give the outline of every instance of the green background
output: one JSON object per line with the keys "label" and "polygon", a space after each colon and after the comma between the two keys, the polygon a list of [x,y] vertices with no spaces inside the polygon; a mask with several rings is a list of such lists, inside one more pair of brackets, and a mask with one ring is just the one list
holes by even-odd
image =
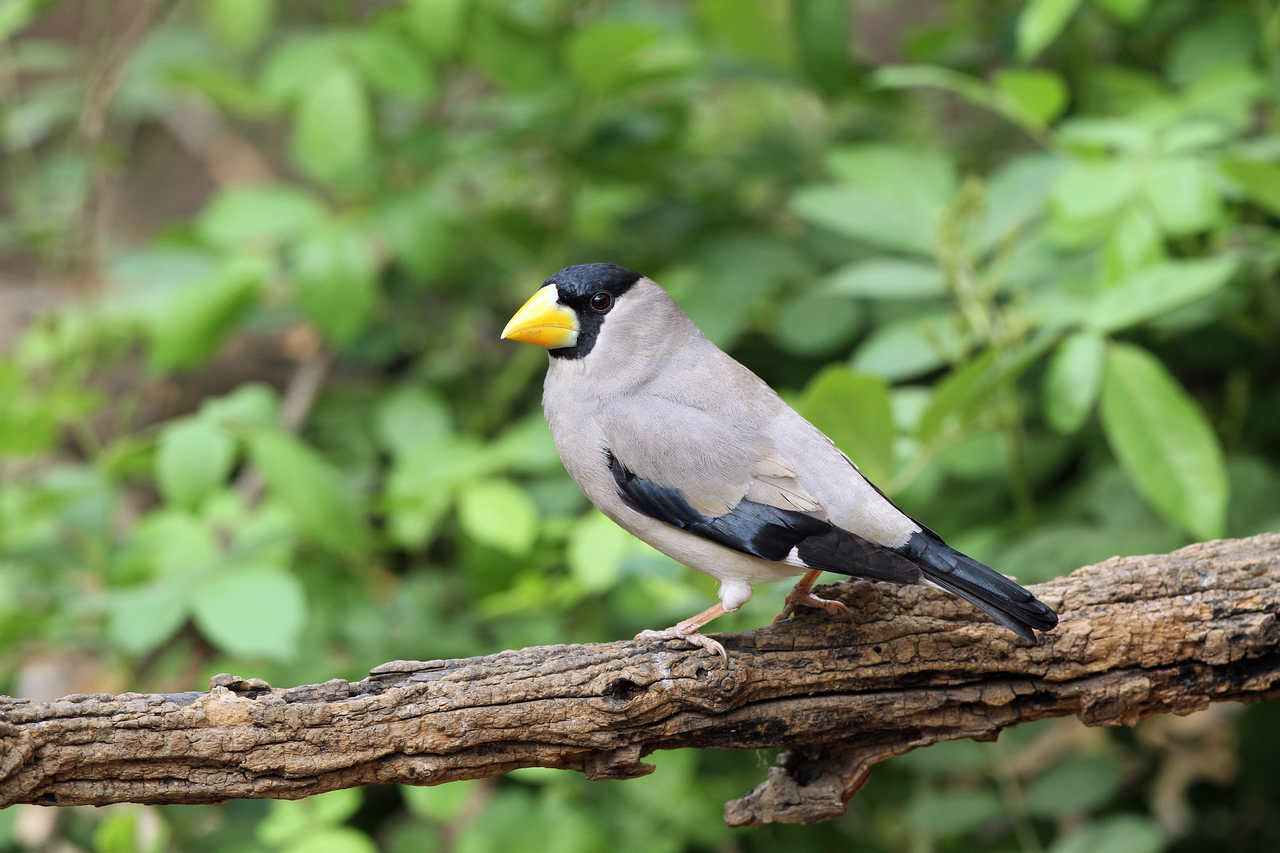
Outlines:
{"label": "green background", "polygon": [[[549,273],[568,263],[612,259],[661,281],[710,336],[781,391],[905,507],[961,548],[1031,583],[1107,557],[1280,528],[1280,6],[1277,2],[758,0],[524,0],[80,2],[0,0],[0,691],[42,698],[74,691],[191,690],[222,670],[288,684],[361,675],[384,659],[465,656],[536,643],[608,641],[674,622],[711,602],[714,584],[639,545],[590,510],[560,467],[537,407],[546,354],[496,340],[504,321]],[[945,743],[881,766],[841,820],[810,828],[725,829],[720,805],[762,779],[772,755],[690,751],[655,755],[658,773],[637,781],[590,784],[571,772],[535,771],[432,789],[367,788],[294,803],[0,812],[0,850],[386,851],[591,850],[1114,851],[1274,850],[1280,843],[1280,711],[1227,707],[1110,732],[1058,720],[1007,731],[997,744]],[[281,401],[298,370],[324,378],[295,430]],[[768,622],[786,590],[766,587],[723,630]]]}

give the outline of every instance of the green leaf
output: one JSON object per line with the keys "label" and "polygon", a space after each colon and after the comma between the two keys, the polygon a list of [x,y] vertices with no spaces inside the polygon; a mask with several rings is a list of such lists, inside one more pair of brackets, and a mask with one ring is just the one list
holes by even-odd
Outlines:
{"label": "green leaf", "polygon": [[138,821],[140,810],[128,808],[107,813],[93,833],[93,845],[94,853],[139,853],[143,848],[140,843]]}
{"label": "green leaf", "polygon": [[1093,4],[1105,10],[1125,23],[1132,23],[1141,19],[1146,12],[1149,5],[1149,0],[1092,0]]}
{"label": "green leaf", "polygon": [[566,554],[572,576],[589,592],[600,592],[611,588],[621,576],[623,563],[634,542],[627,532],[598,512],[592,512],[575,524],[570,534]]}
{"label": "green leaf", "polygon": [[1084,814],[1108,802],[1120,786],[1122,779],[1119,762],[1109,755],[1101,754],[1070,758],[1035,779],[1026,791],[1026,807],[1032,815],[1047,817],[1059,817]]}
{"label": "green leaf", "polygon": [[856,262],[840,268],[830,274],[826,280],[826,291],[836,294],[875,299],[907,299],[939,297],[945,295],[946,289],[942,271],[936,266],[928,262],[883,258]]}
{"label": "green leaf", "polygon": [[312,83],[301,96],[295,113],[290,152],[293,159],[309,176],[324,182],[337,182],[347,178],[370,161],[373,144],[372,114],[366,93],[359,79],[352,70],[337,64]]}
{"label": "green leaf", "polygon": [[221,248],[238,251],[253,246],[269,248],[314,228],[325,217],[325,207],[313,195],[296,188],[284,185],[255,185],[228,188],[221,191],[197,218],[196,227],[203,240]]}
{"label": "green leaf", "polygon": [[845,367],[835,366],[823,370],[809,384],[797,405],[797,410],[834,441],[872,481],[885,481],[892,475],[894,428],[887,383],[880,377],[856,372]]}
{"label": "green leaf", "polygon": [[244,568],[216,575],[204,582],[194,591],[193,610],[196,624],[206,637],[225,652],[246,657],[260,656],[286,660],[296,656],[298,639],[306,619],[306,601],[301,585],[294,576],[279,568]]}
{"label": "green leaf", "polygon": [[1188,156],[1176,158],[1162,158],[1149,165],[1144,181],[1145,192],[1155,217],[1165,232],[1173,236],[1182,236],[1205,230],[1216,224],[1221,217],[1221,203],[1213,172],[1203,158]]}
{"label": "green leaf", "polygon": [[1008,111],[1021,119],[1023,123],[1034,128],[1045,128],[1061,114],[1067,103],[1068,93],[1065,83],[1056,73],[1040,70],[1018,70],[1011,69],[998,72],[994,81],[996,90],[1002,95]]}
{"label": "green leaf", "polygon": [[1110,445],[1133,484],[1162,515],[1204,540],[1222,535],[1229,490],[1220,445],[1201,409],[1154,356],[1135,346],[1113,344],[1108,350],[1102,394],[1102,421]]}
{"label": "green leaf", "polygon": [[1001,105],[995,91],[983,81],[975,77],[940,66],[918,64],[881,66],[872,76],[872,83],[879,87],[893,89],[922,88],[935,88],[952,93],[977,106],[1000,112]]}
{"label": "green leaf", "polygon": [[276,104],[291,102],[303,94],[328,71],[342,61],[341,40],[328,32],[290,35],[272,50],[265,63],[257,87]]}
{"label": "green leaf", "polygon": [[895,321],[879,326],[857,350],[850,364],[854,369],[878,375],[890,380],[905,379],[929,372],[961,358],[968,347],[968,339],[953,316],[942,314],[931,314]]}
{"label": "green leaf", "polygon": [[275,15],[275,0],[205,0],[203,8],[205,19],[219,40],[228,47],[237,52],[248,52],[258,45],[271,29]]}
{"label": "green leaf", "polygon": [[698,17],[711,42],[743,58],[774,66],[784,66],[790,63],[794,47],[787,19],[789,5],[775,0],[697,0],[696,7]]}
{"label": "green leaf", "polygon": [[927,790],[911,800],[906,812],[906,817],[913,828],[927,836],[945,838],[958,836],[972,831],[1001,816],[1004,810],[1001,800],[992,792],[983,790],[965,791],[937,791]]}
{"label": "green leaf", "polygon": [[192,285],[180,288],[151,307],[146,324],[151,343],[150,360],[151,366],[161,372],[197,366],[213,355],[230,332],[252,307],[257,300],[263,272],[247,264],[234,264],[224,270]]}
{"label": "green leaf", "polygon": [[144,586],[116,591],[111,594],[108,604],[107,636],[113,644],[128,653],[139,655],[147,653],[171,637],[185,621],[190,611],[188,584],[178,579],[164,579]]}
{"label": "green leaf", "polygon": [[588,91],[603,94],[619,88],[643,71],[645,54],[654,46],[660,44],[664,33],[652,25],[619,20],[605,20],[576,30],[569,39],[565,49],[566,63],[580,86]]}
{"label": "green leaf", "polygon": [[1049,195],[1056,179],[1064,167],[1063,158],[1051,155],[1027,155],[1010,160],[992,174],[987,183],[981,224],[972,232],[973,249],[977,255],[982,255],[1009,241],[1034,221],[1043,216]]}
{"label": "green leaf", "polygon": [[344,827],[327,829],[306,835],[283,849],[283,853],[378,853],[378,849],[368,836],[359,830]]}
{"label": "green leaf", "polygon": [[168,509],[147,515],[135,529],[133,537],[129,544],[129,556],[138,558],[146,567],[148,574],[155,577],[184,577],[194,573],[211,570],[220,563],[219,552],[212,532],[208,526],[185,511]]}
{"label": "green leaf", "polygon": [[241,385],[233,391],[221,397],[204,399],[198,417],[233,433],[244,432],[251,429],[272,427],[278,424],[280,415],[278,398],[274,389],[262,383],[251,382]]}
{"label": "green leaf", "polygon": [[786,302],[779,313],[773,332],[776,339],[785,350],[802,355],[819,355],[840,347],[850,341],[858,325],[859,315],[857,306],[848,300],[837,298],[827,293],[814,291]]}
{"label": "green leaf", "polygon": [[1059,346],[1050,361],[1044,377],[1043,395],[1046,420],[1055,430],[1063,434],[1072,434],[1082,427],[1092,408],[1101,387],[1106,346],[1102,338],[1088,333],[1078,333],[1067,338]]}
{"label": "green leaf", "polygon": [[[54,0],[6,0],[5,4],[0,4],[0,42],[6,41],[14,34],[26,27],[42,9],[50,5]],[[6,44],[6,50],[12,47]]]}
{"label": "green leaf", "polygon": [[791,199],[791,208],[801,218],[855,239],[886,248],[929,256],[934,250],[943,214],[956,186],[954,168],[944,155],[923,149],[869,145],[843,149],[831,154],[831,168],[844,182],[840,184],[801,188]]}
{"label": "green leaf", "polygon": [[850,4],[844,0],[806,0],[791,5],[792,23],[801,63],[808,77],[826,91],[836,91],[851,82],[849,59],[850,43]]}
{"label": "green leaf", "polygon": [[1103,160],[1099,161],[1074,161],[1058,178],[1052,191],[1051,206],[1055,216],[1069,224],[1091,223],[1111,215],[1128,202],[1136,190],[1135,170],[1130,163],[1124,161]]}
{"label": "green leaf", "polygon": [[298,800],[278,800],[270,802],[269,813],[257,826],[256,833],[258,840],[273,847],[279,847],[318,828],[326,828],[343,823],[358,811],[363,799],[362,791],[358,789],[341,789]]}
{"label": "green leaf", "polygon": [[264,430],[253,435],[250,442],[250,455],[272,493],[296,518],[301,529],[315,541],[336,553],[352,556],[360,553],[367,543],[367,533],[363,516],[358,503],[344,482],[341,472],[313,450],[288,433],[276,430]]}
{"label": "green leaf", "polygon": [[476,780],[466,780],[437,786],[425,787],[401,785],[399,789],[405,800],[411,813],[444,824],[452,823],[461,815],[468,802],[477,796],[484,783]]}
{"label": "green leaf", "polygon": [[235,444],[231,437],[215,423],[204,419],[187,419],[174,422],[166,427],[159,440],[155,463],[157,483],[167,502],[188,508],[194,507],[225,482],[234,461]]}
{"label": "green leaf", "polygon": [[291,258],[291,268],[299,284],[298,299],[304,312],[329,340],[339,347],[349,344],[365,329],[377,300],[377,261],[372,247],[364,234],[350,227],[335,225],[311,233],[296,246]]}
{"label": "green leaf", "polygon": [[1025,62],[1034,59],[1059,36],[1081,3],[1081,0],[1029,0],[1018,20],[1017,33],[1018,54],[1020,59]]}
{"label": "green leaf", "polygon": [[364,78],[371,87],[384,93],[418,102],[427,101],[434,96],[436,89],[435,80],[430,65],[421,60],[404,37],[390,30],[365,28],[352,32],[343,40],[343,46]]}
{"label": "green leaf", "polygon": [[1154,217],[1144,206],[1132,205],[1111,232],[1104,249],[1105,280],[1113,284],[1124,280],[1139,269],[1158,263],[1166,258],[1162,233]]}
{"label": "green leaf", "polygon": [[1090,327],[1101,332],[1112,332],[1156,317],[1210,295],[1224,286],[1233,276],[1238,266],[1237,259],[1228,255],[1189,261],[1171,261],[1143,267],[1112,288],[1104,290],[1092,300],[1086,321]]}
{"label": "green leaf", "polygon": [[406,12],[406,20],[410,30],[432,56],[438,59],[451,56],[459,45],[465,26],[466,15],[470,0],[408,0]]}
{"label": "green leaf", "polygon": [[1083,825],[1056,841],[1048,853],[1158,853],[1166,848],[1168,842],[1159,825],[1149,818],[1136,815],[1114,815]]}
{"label": "green leaf", "polygon": [[400,455],[406,454],[416,447],[434,443],[448,436],[452,429],[451,419],[446,405],[436,396],[419,387],[405,386],[383,397],[379,404],[376,415],[378,434],[385,448],[395,454]]}
{"label": "green leaf", "polygon": [[990,349],[961,365],[935,386],[927,406],[920,418],[917,433],[922,442],[931,443],[949,431],[964,428],[986,409],[1001,385],[1010,383],[1040,357],[1054,341],[1051,334],[1042,334],[1024,343],[1006,350]]}
{"label": "green leaf", "polygon": [[1274,215],[1280,216],[1280,165],[1258,161],[1238,159],[1225,161],[1221,167],[1222,171],[1237,185],[1241,193],[1264,209]]}
{"label": "green leaf", "polygon": [[467,535],[477,541],[521,557],[528,552],[536,540],[538,532],[538,519],[536,506],[524,490],[508,480],[487,480],[465,486],[459,494],[458,503],[459,522]]}

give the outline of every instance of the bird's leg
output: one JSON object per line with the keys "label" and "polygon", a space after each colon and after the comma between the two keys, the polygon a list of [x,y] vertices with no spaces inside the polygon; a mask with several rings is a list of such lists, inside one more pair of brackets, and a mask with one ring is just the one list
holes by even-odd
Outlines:
{"label": "bird's leg", "polygon": [[670,628],[662,630],[645,630],[635,635],[635,640],[661,640],[680,639],[705,650],[719,655],[727,664],[727,654],[722,644],[715,640],[699,633],[701,627],[727,612],[722,603],[718,602],[700,613],[682,621]]}
{"label": "bird's leg", "polygon": [[848,618],[849,611],[846,605],[839,601],[821,598],[812,592],[812,587],[821,574],[820,570],[810,570],[804,574],[786,598],[784,608],[774,620],[775,624],[789,617],[798,606],[802,606],[820,609],[833,616]]}

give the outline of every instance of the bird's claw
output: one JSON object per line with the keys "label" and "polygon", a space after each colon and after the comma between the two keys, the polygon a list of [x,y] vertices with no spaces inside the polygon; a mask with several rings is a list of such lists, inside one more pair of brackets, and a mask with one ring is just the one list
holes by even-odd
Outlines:
{"label": "bird's claw", "polygon": [[663,641],[676,639],[684,641],[705,651],[719,655],[725,664],[727,664],[727,652],[721,643],[694,630],[690,631],[681,630],[679,625],[671,628],[660,630],[647,629],[636,634],[634,638],[637,641]]}
{"label": "bird's claw", "polygon": [[837,600],[821,598],[810,591],[806,591],[798,594],[793,592],[786,597],[784,608],[773,620],[774,624],[784,621],[793,615],[797,607],[807,607],[822,610],[830,616],[847,619],[851,618],[850,610],[845,604]]}

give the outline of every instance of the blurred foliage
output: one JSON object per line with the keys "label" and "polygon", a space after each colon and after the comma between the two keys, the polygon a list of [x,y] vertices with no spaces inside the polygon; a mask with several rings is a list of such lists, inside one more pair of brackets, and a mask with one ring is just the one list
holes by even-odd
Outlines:
{"label": "blurred foliage", "polygon": [[[666,284],[709,335],[784,392],[907,508],[966,550],[1032,583],[1106,557],[1280,528],[1280,7],[1272,0],[1012,0],[900,3],[883,0],[411,0],[401,3],[190,0],[134,27],[145,4],[6,0],[0,6],[0,250],[6,267],[91,290],[0,343],[0,689],[188,689],[216,671],[252,673],[282,684],[360,675],[383,659],[463,656],[532,643],[613,640],[700,610],[713,586],[629,538],[588,508],[560,467],[537,408],[543,354],[497,343],[501,323],[549,272],[574,261],[615,259]],[[1280,843],[1278,712],[1261,705],[1162,741],[1043,723],[1007,732],[998,744],[945,743],[880,768],[844,819],[819,827],[727,831],[719,805],[758,781],[767,756],[663,753],[651,778],[591,785],[574,774],[525,770],[497,783],[336,792],[306,801],[80,813],[0,812],[0,849],[162,850],[356,853],[372,851],[824,849],[1085,851],[1272,850]],[[238,339],[281,339],[300,371],[333,361],[314,404],[291,416],[280,376],[248,361],[233,388],[202,392]],[[1229,766],[1241,741],[1239,773],[1172,776],[1199,748]],[[725,629],[767,622],[785,591],[765,588]],[[148,417],[153,389],[194,388],[194,402]],[[147,183],[157,149],[179,162]]]}

